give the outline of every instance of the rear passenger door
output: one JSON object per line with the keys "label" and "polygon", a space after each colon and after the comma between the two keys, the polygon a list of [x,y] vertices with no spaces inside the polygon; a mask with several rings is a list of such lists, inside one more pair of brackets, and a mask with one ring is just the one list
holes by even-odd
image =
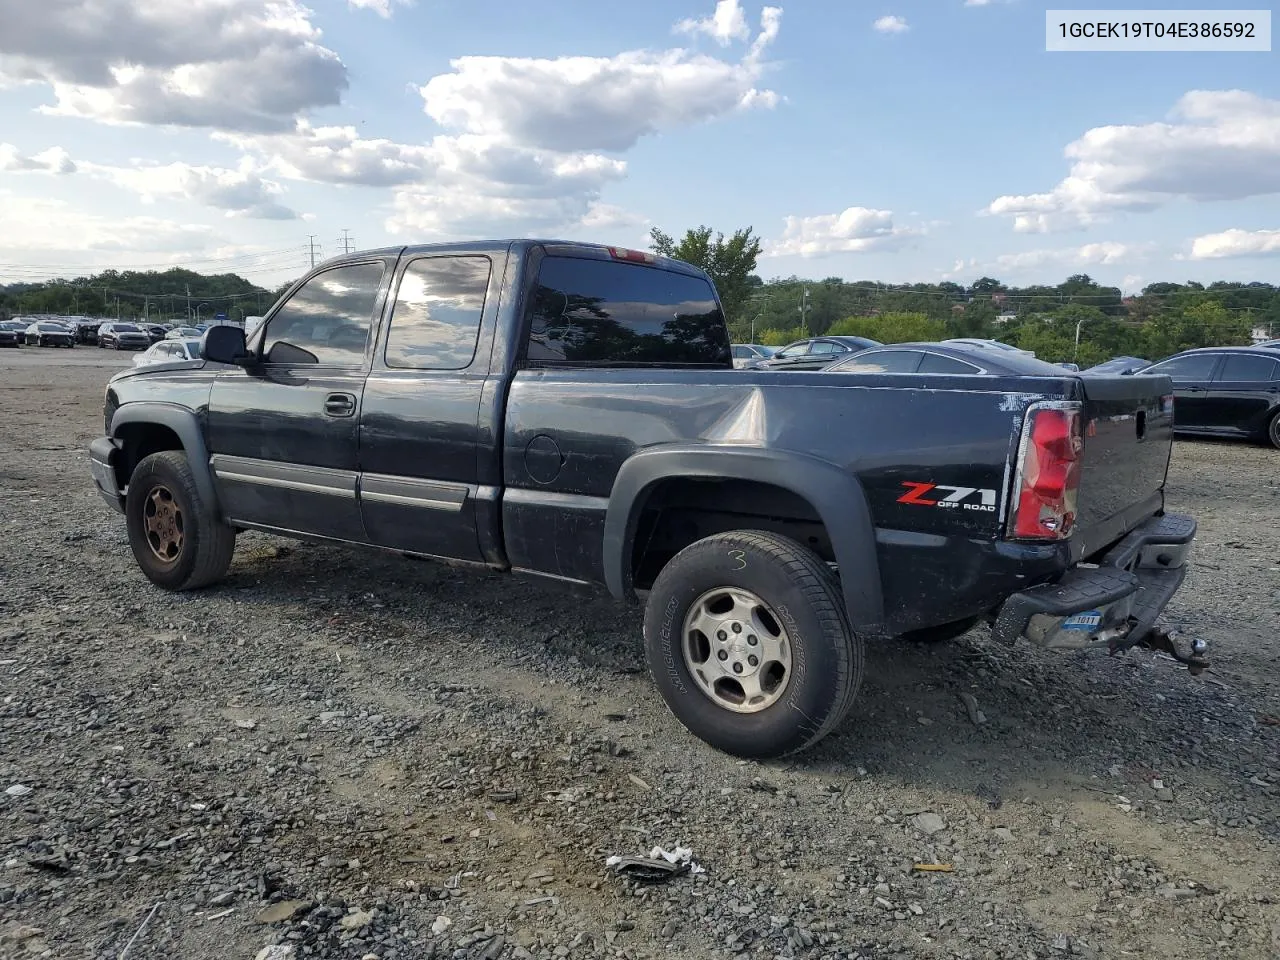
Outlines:
{"label": "rear passenger door", "polygon": [[414,257],[401,265],[389,321],[377,347],[360,414],[359,497],[364,526],[373,544],[421,555],[478,562],[484,559],[477,533],[477,516],[496,527],[497,478],[482,478],[482,460],[488,458],[499,439],[480,429],[480,409],[488,378],[490,353],[505,257],[491,251]]}
{"label": "rear passenger door", "polygon": [[1265,430],[1268,412],[1275,403],[1280,384],[1275,379],[1277,360],[1264,356],[1244,353],[1225,354],[1210,385],[1209,398],[1212,419],[1215,424],[1248,432],[1257,432]]}

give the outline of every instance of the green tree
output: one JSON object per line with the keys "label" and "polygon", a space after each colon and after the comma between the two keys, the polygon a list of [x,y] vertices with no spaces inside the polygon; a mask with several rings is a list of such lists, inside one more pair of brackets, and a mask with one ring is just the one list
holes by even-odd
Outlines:
{"label": "green tree", "polygon": [[714,282],[727,318],[733,324],[741,321],[752,293],[758,289],[757,280],[753,275],[761,249],[761,242],[750,227],[738,229],[727,240],[722,233],[713,233],[712,228],[703,225],[687,231],[678,243],[669,235],[655,227],[650,230],[651,250],[659,255],[687,262],[704,270]]}
{"label": "green tree", "polygon": [[849,317],[834,324],[828,332],[832,335],[868,337],[884,343],[927,342],[942,339],[946,334],[945,324],[922,313],[885,313],[870,317]]}

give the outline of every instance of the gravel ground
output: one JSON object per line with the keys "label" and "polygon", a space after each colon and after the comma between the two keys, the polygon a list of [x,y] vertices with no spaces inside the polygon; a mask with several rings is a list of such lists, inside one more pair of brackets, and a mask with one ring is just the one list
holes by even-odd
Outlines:
{"label": "gravel ground", "polygon": [[[171,596],[149,585],[133,564],[120,519],[91,490],[84,449],[100,429],[103,382],[128,357],[28,351],[0,354],[0,957],[251,960],[584,957],[1034,957],[1273,958],[1280,954],[1280,527],[1280,453],[1237,443],[1177,443],[1169,503],[1201,519],[1193,569],[1169,616],[1190,634],[1208,638],[1215,669],[1195,678],[1163,656],[1055,655],[992,644],[984,629],[932,650],[891,642],[872,652],[865,691],[842,729],[792,763],[740,763],[693,740],[669,714],[641,670],[640,611],[518,580],[245,534],[226,582],[196,595]],[[646,888],[609,872],[606,856],[688,845],[705,871]],[[974,724],[960,694],[973,696],[985,722]],[[951,872],[913,870],[939,862]]]}

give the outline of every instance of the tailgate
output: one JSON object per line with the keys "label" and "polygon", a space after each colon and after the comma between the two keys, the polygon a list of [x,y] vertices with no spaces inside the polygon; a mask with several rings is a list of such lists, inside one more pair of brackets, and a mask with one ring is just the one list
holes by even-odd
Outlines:
{"label": "tailgate", "polygon": [[1168,376],[1140,375],[1079,377],[1084,393],[1084,437],[1083,466],[1079,491],[1076,541],[1079,545],[1079,556],[1087,557],[1110,544],[1163,508],[1163,491],[1172,444],[1173,429],[1173,387]]}

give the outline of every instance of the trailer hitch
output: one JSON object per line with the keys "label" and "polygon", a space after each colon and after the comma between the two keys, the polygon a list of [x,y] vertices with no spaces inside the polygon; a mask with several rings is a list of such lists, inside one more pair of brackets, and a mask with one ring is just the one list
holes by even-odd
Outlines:
{"label": "trailer hitch", "polygon": [[1113,644],[1112,653],[1135,646],[1141,646],[1154,651],[1167,653],[1177,661],[1185,665],[1191,675],[1198,675],[1211,665],[1203,656],[1207,648],[1207,641],[1200,637],[1185,644],[1174,632],[1161,628],[1152,627],[1135,643]]}

